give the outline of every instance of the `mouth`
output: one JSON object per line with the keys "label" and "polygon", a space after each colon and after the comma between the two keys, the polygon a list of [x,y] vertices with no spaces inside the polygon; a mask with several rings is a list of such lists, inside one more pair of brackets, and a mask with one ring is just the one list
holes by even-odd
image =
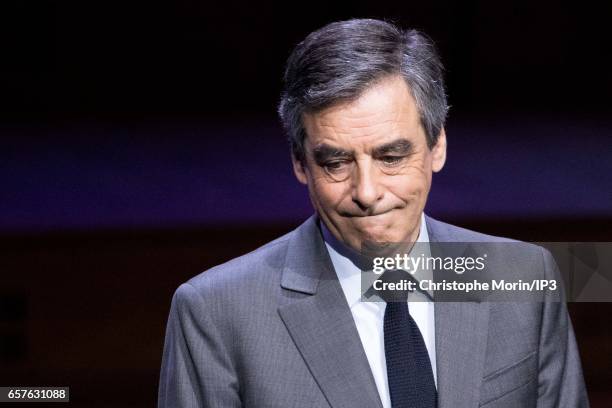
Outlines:
{"label": "mouth", "polygon": [[362,218],[366,219],[378,217],[388,214],[394,210],[393,207],[392,209],[386,210],[386,211],[375,214],[346,214],[345,216],[349,218]]}
{"label": "mouth", "polygon": [[373,215],[361,216],[352,218],[352,220],[356,226],[360,226],[360,228],[365,228],[369,230],[371,228],[379,229],[380,228],[386,229],[391,227],[391,223],[394,215],[392,210],[387,211]]}

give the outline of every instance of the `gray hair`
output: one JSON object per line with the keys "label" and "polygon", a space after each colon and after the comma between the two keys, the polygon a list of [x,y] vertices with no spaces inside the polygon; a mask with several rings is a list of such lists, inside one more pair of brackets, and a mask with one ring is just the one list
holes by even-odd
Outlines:
{"label": "gray hair", "polygon": [[397,74],[404,78],[414,98],[430,149],[435,145],[445,122],[448,108],[442,72],[443,67],[432,41],[416,30],[404,30],[388,22],[372,19],[353,19],[329,24],[311,33],[295,47],[288,59],[284,75],[284,86],[278,110],[281,121],[289,140],[292,152],[296,159],[303,160],[305,131],[302,122],[303,113],[315,113],[336,104],[355,100],[370,86],[384,77]]}

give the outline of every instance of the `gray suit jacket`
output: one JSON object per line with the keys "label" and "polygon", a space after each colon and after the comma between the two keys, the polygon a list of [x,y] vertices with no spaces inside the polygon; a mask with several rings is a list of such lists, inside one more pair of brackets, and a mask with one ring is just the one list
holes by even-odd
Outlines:
{"label": "gray suit jacket", "polygon": [[[294,231],[248,254],[206,271],[180,286],[173,297],[166,334],[159,388],[159,407],[287,407],[383,408],[352,316],[322,238],[317,218],[313,216]],[[440,408],[487,407],[588,407],[576,342],[564,302],[474,302],[435,303],[435,328],[438,398]],[[508,254],[507,264],[547,279],[557,276],[556,266],[550,254],[538,247],[525,244],[520,256]],[[487,242],[500,240],[426,218],[431,242]]]}

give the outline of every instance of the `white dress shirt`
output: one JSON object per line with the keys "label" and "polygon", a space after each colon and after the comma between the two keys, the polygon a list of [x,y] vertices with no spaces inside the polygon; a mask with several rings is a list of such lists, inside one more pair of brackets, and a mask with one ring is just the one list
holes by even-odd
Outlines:
{"label": "white dress shirt", "polygon": [[[385,301],[361,301],[362,291],[361,276],[362,272],[349,257],[345,256],[348,251],[341,250],[342,254],[334,248],[341,244],[332,236],[323,223],[321,223],[323,234],[330,257],[352,314],[381,399],[384,408],[391,408],[391,404],[387,378],[387,373],[384,349],[384,337],[383,322],[386,305]],[[408,294],[408,304],[410,314],[418,326],[423,336],[433,371],[434,380],[437,388],[435,342],[434,303],[428,300],[424,294],[415,291]],[[425,216],[421,215],[420,230],[417,242],[425,244],[419,247],[421,254],[424,247],[429,252],[429,238],[425,222]],[[431,279],[431,271],[421,270],[415,273],[416,280]],[[429,256],[428,252],[424,255]]]}

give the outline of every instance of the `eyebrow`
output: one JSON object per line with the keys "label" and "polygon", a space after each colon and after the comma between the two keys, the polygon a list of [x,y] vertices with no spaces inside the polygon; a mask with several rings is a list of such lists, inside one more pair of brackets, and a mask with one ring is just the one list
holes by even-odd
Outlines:
{"label": "eyebrow", "polygon": [[[371,154],[375,157],[379,157],[390,154],[396,154],[405,155],[411,153],[414,147],[412,142],[404,138],[400,138],[395,140],[374,148]],[[313,148],[313,155],[316,162],[321,163],[333,158],[341,158],[352,157],[355,153],[351,150],[347,150],[322,143]]]}
{"label": "eyebrow", "polygon": [[412,142],[403,138],[401,138],[377,147],[372,150],[372,156],[378,157],[390,154],[397,154],[404,155],[408,154],[413,151],[414,146]]}
{"label": "eyebrow", "polygon": [[349,151],[339,148],[323,143],[317,146],[313,150],[313,155],[315,160],[319,163],[325,162],[331,158],[346,157],[352,157],[354,151]]}

